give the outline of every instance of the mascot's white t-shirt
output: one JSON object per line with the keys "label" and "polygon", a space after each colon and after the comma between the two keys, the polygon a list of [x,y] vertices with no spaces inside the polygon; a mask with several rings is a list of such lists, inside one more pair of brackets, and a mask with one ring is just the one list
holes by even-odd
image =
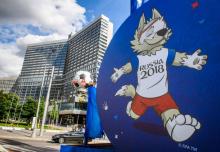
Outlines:
{"label": "mascot's white t-shirt", "polygon": [[158,97],[163,95],[167,93],[168,91],[167,72],[167,67],[166,69],[168,54],[168,49],[166,48],[162,48],[161,50],[156,52],[156,55],[149,55],[151,56],[145,55],[146,56],[141,55],[137,55],[138,60],[137,75],[138,81],[138,85],[136,89],[137,94],[143,97],[150,98]]}

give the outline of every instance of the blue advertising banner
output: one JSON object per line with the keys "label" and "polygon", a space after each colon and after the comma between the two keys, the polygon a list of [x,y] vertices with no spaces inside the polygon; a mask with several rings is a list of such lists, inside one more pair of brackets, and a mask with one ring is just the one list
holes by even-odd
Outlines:
{"label": "blue advertising banner", "polygon": [[149,0],[130,0],[131,5],[130,3],[131,8],[130,9],[131,13],[135,13],[136,10],[140,7],[146,2]]}
{"label": "blue advertising banner", "polygon": [[85,138],[89,138],[92,139],[97,138],[101,138],[103,135],[103,130],[101,124],[101,122],[97,107],[96,98],[96,88],[93,86],[89,86],[88,89],[88,103],[87,112],[86,123]]}
{"label": "blue advertising banner", "polygon": [[220,53],[220,28],[220,17],[219,13],[220,7],[220,2],[216,0],[211,0],[207,1],[203,0],[150,0],[144,4],[124,22],[114,36],[107,50],[100,69],[100,74],[98,78],[97,95],[98,106],[103,126],[116,151],[186,151],[219,151],[220,131],[219,111],[220,103],[220,63],[219,59]]}
{"label": "blue advertising banner", "polygon": [[67,145],[61,145],[60,152],[114,152],[114,150],[110,148],[100,148],[96,147],[98,148],[81,146]]}

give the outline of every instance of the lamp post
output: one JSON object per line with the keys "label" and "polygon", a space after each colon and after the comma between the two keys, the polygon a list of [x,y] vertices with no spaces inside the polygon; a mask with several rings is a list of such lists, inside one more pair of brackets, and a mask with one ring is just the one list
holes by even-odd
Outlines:
{"label": "lamp post", "polygon": [[[46,71],[47,65],[45,65],[44,70],[43,76],[41,84],[40,92],[38,100],[38,104],[37,108],[36,117],[33,128],[32,137],[33,138],[37,137],[36,136],[36,130],[37,122],[39,115],[40,107],[41,99],[43,91],[44,84]],[[45,114],[45,111],[47,112],[46,102],[48,105],[49,100],[48,98],[48,101],[47,100],[48,97],[49,99],[50,94],[50,90],[51,84],[49,83],[48,91],[47,94],[45,106],[46,108],[44,108],[44,112]],[[46,117],[45,115],[44,113],[41,127],[40,134],[41,137],[43,134],[42,125],[44,125]],[[52,49],[51,53],[49,53],[46,59],[48,61],[52,55],[56,50],[54,49]],[[51,76],[50,82],[52,83],[53,74],[54,70],[54,66],[53,65]],[[49,91],[49,96],[48,94]],[[44,124],[43,122],[44,119]]]}
{"label": "lamp post", "polygon": [[[16,105],[14,113],[13,119],[16,123],[16,115],[17,109],[19,102],[19,100],[16,104]],[[21,91],[19,84],[20,83],[19,80],[20,82],[20,77],[18,77],[18,89],[19,91],[18,95],[20,95]],[[17,88],[15,90],[16,93]],[[17,87],[17,86],[14,86],[16,87]]]}
{"label": "lamp post", "polygon": [[[18,123],[19,121],[20,122],[21,115],[23,110],[23,107],[25,103],[27,91],[27,87],[26,86],[25,93],[25,94],[22,104],[19,114],[18,119]],[[18,124],[17,122],[17,127],[18,125]]]}
{"label": "lamp post", "polygon": [[41,84],[40,92],[39,96],[37,109],[36,118],[34,124],[32,135],[32,138],[35,138],[36,136],[36,130],[37,122],[39,115],[40,105],[41,101],[42,91],[44,84],[45,74],[46,70],[46,66],[45,64],[43,76]]}
{"label": "lamp post", "polygon": [[54,70],[54,66],[52,66],[52,70],[49,84],[46,98],[45,104],[43,117],[40,131],[40,136],[43,136],[44,127],[46,119],[48,106],[49,105],[49,101],[50,93],[52,82]]}

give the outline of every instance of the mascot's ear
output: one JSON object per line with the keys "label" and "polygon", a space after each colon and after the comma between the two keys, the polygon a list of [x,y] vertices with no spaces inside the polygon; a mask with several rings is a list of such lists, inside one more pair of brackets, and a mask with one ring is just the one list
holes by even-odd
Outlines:
{"label": "mascot's ear", "polygon": [[161,18],[162,17],[160,13],[155,9],[152,9],[152,19]]}
{"label": "mascot's ear", "polygon": [[145,18],[144,13],[143,13],[140,19],[138,28],[139,30],[144,28],[145,22]]}

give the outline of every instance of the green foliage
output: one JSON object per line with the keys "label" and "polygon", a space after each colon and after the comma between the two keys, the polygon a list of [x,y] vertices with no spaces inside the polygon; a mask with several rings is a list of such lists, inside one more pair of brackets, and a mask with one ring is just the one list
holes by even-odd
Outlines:
{"label": "green foliage", "polygon": [[[23,107],[22,106],[23,103],[20,103],[19,101],[19,97],[14,93],[5,93],[2,91],[0,91],[0,120],[1,122],[14,123],[9,125],[12,125],[18,123],[20,124],[22,120],[25,124],[21,124],[25,126],[31,122],[33,117],[36,116],[37,106],[38,102],[36,101],[31,97],[27,97]],[[52,104],[52,108],[49,113],[50,120],[54,123],[55,120],[57,120],[59,115],[58,110],[58,106],[56,102],[56,101],[53,100],[51,103]],[[44,110],[45,100],[43,96],[41,99],[39,114],[38,121],[38,123],[41,118],[42,120]],[[11,120],[18,120],[19,116],[20,113],[20,122],[14,121]],[[9,114],[10,111],[10,116]]]}
{"label": "green foliage", "polygon": [[43,96],[41,99],[41,100],[39,114],[39,119],[42,119],[43,117],[44,108],[45,104],[45,100]]}
{"label": "green foliage", "polygon": [[58,120],[59,114],[58,109],[58,105],[56,101],[54,100],[51,101],[51,106],[52,108],[49,112],[50,120],[51,118],[53,125],[54,123],[54,122],[57,118]]}
{"label": "green foliage", "polygon": [[[0,120],[4,120],[2,119],[6,120],[8,117],[11,118],[14,114],[15,113],[16,115],[15,111],[18,112],[15,110],[16,108],[19,104],[19,97],[14,93],[4,93],[1,89],[0,94]],[[9,116],[9,111],[10,111],[10,115]]]}
{"label": "green foliage", "polygon": [[26,128],[31,128],[31,127],[30,123],[29,125],[26,123],[16,123],[10,124],[6,123],[8,124],[1,122],[0,125],[1,126],[13,127]]}
{"label": "green foliage", "polygon": [[[26,129],[31,128],[31,124],[24,123],[20,123],[8,124],[1,122],[0,121],[0,126],[15,127],[24,128],[28,128]],[[45,124],[44,129],[55,130],[61,130],[63,129],[56,128],[52,126],[46,125]],[[40,127],[37,128],[40,129]]]}
{"label": "green foliage", "polygon": [[5,95],[1,89],[0,94],[0,119],[6,119],[6,117],[7,117],[10,105],[10,104],[7,99],[6,94]]}
{"label": "green foliage", "polygon": [[10,103],[11,108],[10,111],[10,118],[14,118],[12,117],[16,116],[14,117],[18,116],[18,112],[17,109],[18,109],[20,105],[19,100],[19,96],[18,98],[17,94],[13,93],[9,93],[9,99],[8,99]]}
{"label": "green foliage", "polygon": [[21,117],[25,119],[27,122],[28,123],[30,123],[31,122],[33,117],[35,116],[37,108],[37,102],[31,97],[27,97],[27,98],[23,106],[23,111],[22,109]]}

